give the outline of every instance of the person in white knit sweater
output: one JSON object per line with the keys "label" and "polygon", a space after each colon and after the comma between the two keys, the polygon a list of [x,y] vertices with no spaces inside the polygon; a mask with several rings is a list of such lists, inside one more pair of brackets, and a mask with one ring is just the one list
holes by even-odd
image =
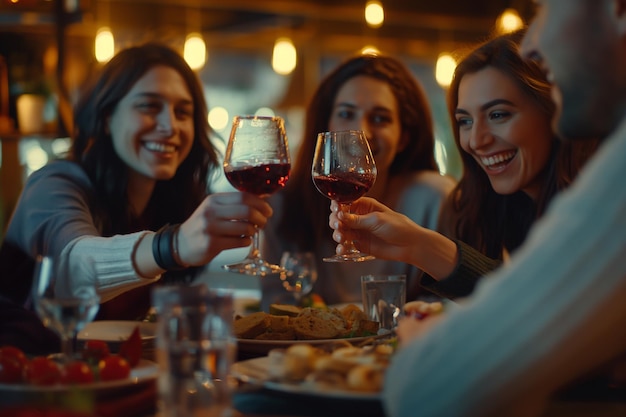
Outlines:
{"label": "person in white knit sweater", "polygon": [[252,194],[235,192],[210,194],[208,188],[211,171],[219,168],[218,156],[209,139],[212,133],[206,119],[207,107],[201,83],[179,53],[166,45],[151,43],[122,50],[107,64],[80,97],[74,111],[74,133],[69,158],[50,163],[29,177],[10,221],[0,254],[0,295],[20,305],[27,301],[32,280],[32,269],[37,256],[45,254],[68,264],[84,262],[87,255],[93,258],[102,302],[98,319],[135,319],[145,315],[150,306],[150,286],[159,281],[191,281],[193,270],[210,262],[221,250],[248,246],[256,229],[264,227],[273,210],[266,201]]}

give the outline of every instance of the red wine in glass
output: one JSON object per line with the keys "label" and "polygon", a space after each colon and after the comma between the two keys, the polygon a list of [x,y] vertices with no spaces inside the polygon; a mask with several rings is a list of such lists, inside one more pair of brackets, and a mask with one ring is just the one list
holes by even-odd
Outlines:
{"label": "red wine in glass", "polygon": [[[270,195],[284,187],[289,177],[291,166],[287,138],[283,119],[279,117],[251,116],[235,116],[228,143],[223,164],[225,176],[234,188],[243,192],[247,192],[262,196]],[[244,274],[264,276],[270,274],[283,272],[284,268],[278,265],[270,264],[261,257],[259,249],[259,235],[258,230],[253,236],[251,248],[245,259],[234,264],[224,265],[225,270]]]}
{"label": "red wine in glass", "polygon": [[[371,188],[375,181],[377,172],[375,163],[365,134],[361,131],[337,131],[335,132],[323,132],[318,134],[312,167],[312,179],[319,192],[331,200],[336,200],[339,204],[342,211],[349,212],[351,203],[365,194]],[[341,256],[337,254],[331,257],[323,258],[325,262],[341,262],[345,261],[358,262],[375,259],[371,255],[363,253],[357,250],[352,241],[347,241],[342,244],[346,250]]]}
{"label": "red wine in glass", "polygon": [[233,170],[225,173],[226,177],[231,184],[240,191],[248,192],[259,195],[264,195],[271,194],[284,187],[289,177],[290,167],[290,163],[270,163],[251,167],[245,167]]}
{"label": "red wine in glass", "polygon": [[335,200],[340,203],[351,203],[365,194],[372,186],[375,180],[375,175],[367,173],[360,174],[354,173],[338,173],[333,175],[323,175],[314,177],[313,180],[316,187],[319,191],[330,199]]}

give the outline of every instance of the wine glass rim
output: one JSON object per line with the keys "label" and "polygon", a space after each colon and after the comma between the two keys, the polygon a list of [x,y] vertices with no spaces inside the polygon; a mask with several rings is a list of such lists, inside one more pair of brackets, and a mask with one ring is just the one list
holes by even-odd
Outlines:
{"label": "wine glass rim", "polygon": [[337,130],[323,131],[318,133],[318,135],[326,135],[339,134],[352,133],[356,133],[365,135],[365,133],[363,130],[353,129],[349,129],[347,130]]}
{"label": "wine glass rim", "polygon": [[234,116],[233,120],[282,120],[284,119],[280,116],[272,116],[266,115],[268,116],[260,115],[237,115],[235,116]]}

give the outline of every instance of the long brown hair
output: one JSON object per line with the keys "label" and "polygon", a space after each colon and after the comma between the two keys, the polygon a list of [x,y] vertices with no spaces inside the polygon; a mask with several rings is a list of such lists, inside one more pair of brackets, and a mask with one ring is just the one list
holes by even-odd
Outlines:
{"label": "long brown hair", "polygon": [[389,56],[373,55],[360,55],[351,58],[341,64],[323,79],[308,105],[303,140],[296,159],[291,177],[283,193],[283,216],[278,225],[277,230],[283,241],[288,241],[296,245],[299,250],[314,250],[324,240],[332,242],[331,234],[327,225],[329,201],[316,190],[312,182],[310,173],[317,134],[328,130],[329,122],[337,93],[347,81],[357,76],[367,76],[386,82],[391,89],[398,103],[402,134],[409,138],[409,142],[404,151],[397,154],[390,167],[390,177],[423,170],[439,171],[434,155],[434,138],[432,118],[426,95],[421,85],[406,66],[400,61]]}
{"label": "long brown hair", "polygon": [[553,196],[572,182],[578,172],[597,146],[597,141],[561,141],[557,136],[553,135],[551,156],[547,165],[540,174],[544,180],[538,199],[534,201],[522,191],[507,195],[499,195],[492,187],[488,177],[472,156],[461,148],[455,113],[458,103],[459,84],[465,75],[475,73],[487,67],[495,68],[511,78],[525,94],[532,98],[548,119],[552,119],[556,110],[550,94],[551,87],[541,69],[533,62],[523,60],[519,53],[519,45],[524,34],[524,29],[513,33],[496,37],[483,43],[463,58],[457,67],[448,92],[448,110],[452,122],[455,142],[461,156],[464,168],[462,176],[446,202],[440,219],[441,231],[452,237],[462,240],[490,257],[501,259],[504,249],[510,252],[516,249],[524,240],[533,222],[543,214]]}
{"label": "long brown hair", "polygon": [[[167,223],[183,222],[206,196],[209,170],[218,165],[218,157],[209,140],[210,128],[206,119],[207,107],[202,87],[196,75],[176,51],[165,45],[154,43],[139,45],[121,51],[109,61],[80,97],[74,111],[75,129],[70,158],[81,165],[94,184],[98,210],[94,214],[104,236],[129,232],[146,227],[156,229]],[[172,180],[158,181],[146,211],[149,223],[138,222],[131,210],[127,196],[128,168],[115,152],[110,135],[105,128],[107,119],[112,113],[119,102],[145,73],[154,67],[160,65],[170,67],[179,73],[184,80],[193,98],[194,141],[190,153],[180,166]]]}

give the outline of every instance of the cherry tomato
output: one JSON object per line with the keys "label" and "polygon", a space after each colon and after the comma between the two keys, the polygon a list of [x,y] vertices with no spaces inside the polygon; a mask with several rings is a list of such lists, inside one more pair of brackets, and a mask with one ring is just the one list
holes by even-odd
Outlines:
{"label": "cherry tomato", "polygon": [[0,356],[7,356],[12,357],[19,361],[22,366],[24,366],[28,363],[28,359],[25,354],[22,350],[14,346],[7,345],[0,347]]}
{"label": "cherry tomato", "polygon": [[0,383],[18,383],[22,381],[23,367],[19,360],[12,356],[4,355],[5,356],[0,355]]}
{"label": "cherry tomato", "polygon": [[94,376],[93,372],[91,368],[87,363],[82,361],[77,360],[68,363],[64,366],[62,375],[61,382],[65,384],[83,384],[92,383],[94,380]]}
{"label": "cherry tomato", "polygon": [[43,356],[39,356],[34,358],[28,363],[24,369],[24,379],[29,383],[35,385],[53,385],[59,383],[61,379],[61,369],[57,364],[57,363]]}
{"label": "cherry tomato", "polygon": [[128,378],[130,375],[131,368],[127,360],[118,355],[111,355],[99,361],[99,370],[100,380],[105,381],[110,381]]}
{"label": "cherry tomato", "polygon": [[99,363],[99,361],[109,356],[110,354],[109,346],[106,342],[99,340],[89,340],[85,342],[84,350],[83,348],[82,352],[82,356],[84,360],[91,364],[95,365]]}

